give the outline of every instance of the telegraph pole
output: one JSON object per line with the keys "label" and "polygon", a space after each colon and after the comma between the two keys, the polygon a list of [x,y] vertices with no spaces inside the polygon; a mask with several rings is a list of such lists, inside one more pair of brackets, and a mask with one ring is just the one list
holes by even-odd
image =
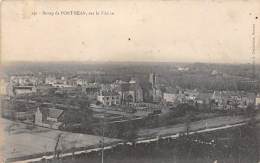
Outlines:
{"label": "telegraph pole", "polygon": [[102,161],[100,162],[104,163],[104,116],[103,118],[102,131]]}
{"label": "telegraph pole", "polygon": [[101,163],[104,163],[104,145],[105,139],[104,135],[105,133],[104,129],[105,123],[105,112],[102,119],[102,150],[101,155],[102,159],[101,157]]}

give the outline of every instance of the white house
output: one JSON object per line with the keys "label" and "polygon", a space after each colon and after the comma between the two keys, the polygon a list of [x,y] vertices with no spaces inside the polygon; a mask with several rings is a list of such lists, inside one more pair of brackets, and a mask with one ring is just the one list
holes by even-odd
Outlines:
{"label": "white house", "polygon": [[163,98],[165,102],[169,102],[174,103],[177,99],[177,94],[173,93],[169,93],[165,92],[164,94],[163,92]]}
{"label": "white house", "polygon": [[56,77],[54,76],[49,76],[45,78],[45,84],[53,85],[53,84],[57,83]]}
{"label": "white house", "polygon": [[113,91],[100,91],[100,93],[97,97],[97,101],[101,102],[102,104],[107,106],[118,105],[120,104],[120,96],[117,92]]}

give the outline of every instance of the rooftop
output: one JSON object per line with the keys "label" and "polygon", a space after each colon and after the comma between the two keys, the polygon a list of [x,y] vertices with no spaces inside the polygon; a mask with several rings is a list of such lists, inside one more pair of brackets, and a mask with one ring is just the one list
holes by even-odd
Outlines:
{"label": "rooftop", "polygon": [[113,91],[102,91],[101,94],[103,96],[115,96],[119,95],[117,92]]}
{"label": "rooftop", "polygon": [[59,118],[64,112],[64,110],[57,109],[53,108],[49,108],[48,111],[48,116],[52,118]]}

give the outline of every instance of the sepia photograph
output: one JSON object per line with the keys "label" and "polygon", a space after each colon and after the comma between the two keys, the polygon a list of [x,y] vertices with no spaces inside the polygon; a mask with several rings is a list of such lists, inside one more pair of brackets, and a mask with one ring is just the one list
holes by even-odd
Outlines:
{"label": "sepia photograph", "polygon": [[0,163],[260,163],[260,25],[259,21],[260,11],[260,0],[109,0],[0,0],[0,147]]}

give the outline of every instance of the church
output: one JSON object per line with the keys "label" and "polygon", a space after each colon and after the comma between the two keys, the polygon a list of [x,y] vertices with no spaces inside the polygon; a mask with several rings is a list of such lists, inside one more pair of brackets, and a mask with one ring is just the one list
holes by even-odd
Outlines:
{"label": "church", "polygon": [[141,87],[136,80],[132,78],[129,82],[122,81],[120,80],[115,82],[116,89],[120,96],[121,102],[121,104],[134,103],[143,102],[143,92]]}

